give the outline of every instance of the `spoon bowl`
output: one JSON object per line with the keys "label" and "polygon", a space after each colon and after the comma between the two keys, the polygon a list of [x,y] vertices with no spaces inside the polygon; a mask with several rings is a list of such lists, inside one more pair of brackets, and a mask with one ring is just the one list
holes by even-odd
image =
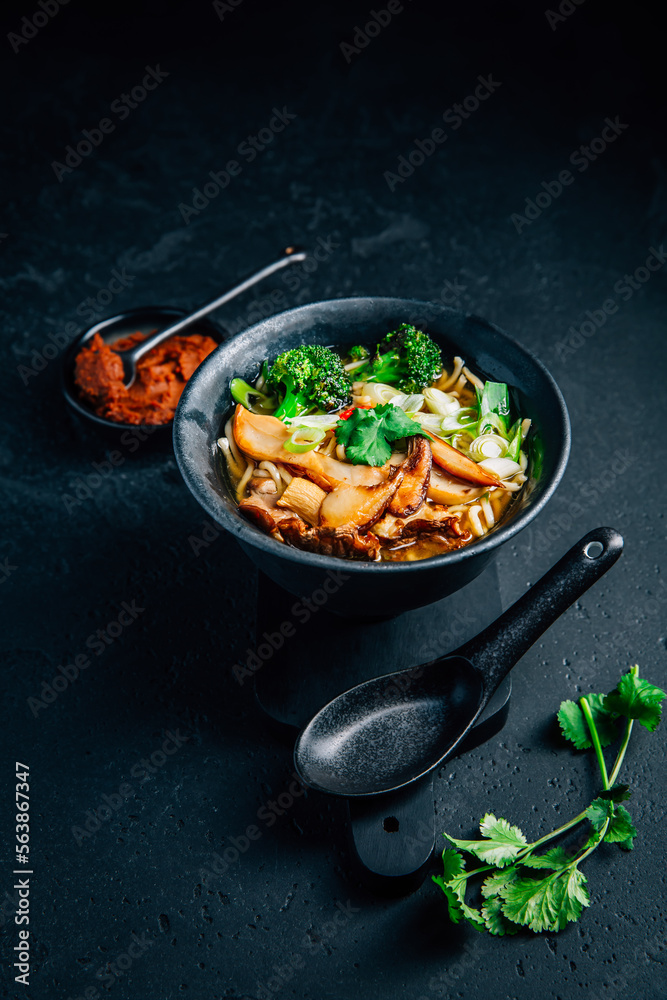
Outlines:
{"label": "spoon bowl", "polygon": [[554,621],[616,562],[623,549],[623,538],[612,528],[600,528],[587,534],[533,587],[487,629],[451,655],[417,667],[374,678],[352,688],[332,700],[316,714],[298,736],[294,756],[296,768],[304,783],[317,790],[348,797],[375,795],[397,790],[420,778],[443,762],[455,749],[473,725],[513,666]]}
{"label": "spoon bowl", "polygon": [[382,676],[380,686],[375,678],[350,690],[317,714],[310,724],[304,742],[300,744],[298,765],[304,778],[311,786],[345,796],[374,794],[377,785],[383,790],[408,784],[417,775],[427,772],[434,761],[442,760],[459,737],[463,725],[467,729],[477,715],[484,692],[482,676],[467,659],[457,656],[447,658],[446,669],[441,661],[426,665],[417,680],[412,670],[410,688],[402,690],[393,680],[401,680],[403,672]]}

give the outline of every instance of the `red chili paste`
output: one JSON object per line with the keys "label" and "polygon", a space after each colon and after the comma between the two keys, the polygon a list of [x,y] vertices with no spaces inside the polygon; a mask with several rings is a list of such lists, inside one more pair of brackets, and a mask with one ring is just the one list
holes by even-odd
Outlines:
{"label": "red chili paste", "polygon": [[137,362],[136,379],[128,389],[123,383],[123,364],[115,351],[131,349],[148,335],[138,332],[115,341],[112,349],[99,334],[94,335],[77,356],[75,362],[75,381],[84,402],[88,404],[98,416],[120,423],[143,425],[167,424],[173,420],[175,410],[186,383],[199,365],[218,345],[211,337],[197,334],[175,336],[151,350]]}

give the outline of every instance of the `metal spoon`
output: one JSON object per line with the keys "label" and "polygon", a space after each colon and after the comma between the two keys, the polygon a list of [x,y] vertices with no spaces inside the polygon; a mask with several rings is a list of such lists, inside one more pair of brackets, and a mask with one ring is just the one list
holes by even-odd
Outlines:
{"label": "metal spoon", "polygon": [[510,670],[551,624],[616,562],[623,549],[623,538],[614,529],[602,527],[587,534],[544,577],[482,633],[449,656],[426,663],[415,675],[415,668],[381,676],[351,688],[325,705],[301,732],[295,746],[294,760],[298,773],[308,786],[328,793],[348,797],[376,795],[408,785],[441,764],[466,735]]}
{"label": "metal spoon", "polygon": [[277,271],[295,262],[302,261],[307,257],[306,253],[293,247],[287,247],[282,257],[258,271],[242,282],[210,302],[205,304],[194,312],[150,336],[131,349],[116,352],[122,361],[124,373],[124,384],[128,387],[132,384],[136,376],[136,365],[139,359],[162,342],[178,333]]}

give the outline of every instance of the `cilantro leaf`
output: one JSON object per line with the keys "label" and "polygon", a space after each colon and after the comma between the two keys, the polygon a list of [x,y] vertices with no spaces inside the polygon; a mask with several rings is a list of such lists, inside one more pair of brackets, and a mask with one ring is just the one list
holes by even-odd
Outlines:
{"label": "cilantro leaf", "polygon": [[519,828],[511,825],[503,818],[497,819],[493,814],[486,814],[480,824],[480,831],[486,839],[482,840],[460,840],[444,835],[459,849],[471,853],[484,862],[502,867],[514,860],[518,854],[526,845],[526,838]]}
{"label": "cilantro leaf", "polygon": [[603,799],[607,799],[617,803],[628,800],[631,796],[631,793],[627,784],[617,784],[608,789],[601,791],[598,797]]}
{"label": "cilantro leaf", "polygon": [[[564,736],[578,749],[589,749],[592,745],[589,729],[583,711],[578,703],[568,700],[562,702],[557,717]],[[610,712],[604,705],[605,695],[592,693],[585,696],[589,705],[602,747],[608,746],[618,738],[618,729]]]}
{"label": "cilantro leaf", "polygon": [[503,888],[518,877],[516,865],[498,871],[486,878],[482,884],[481,889],[482,895],[486,898],[490,898],[497,895]]}
{"label": "cilantro leaf", "polygon": [[384,433],[384,422],[374,416],[374,410],[365,410],[357,408],[347,420],[339,421],[335,430],[337,441],[345,446],[347,458],[354,464],[367,464],[373,466],[382,466],[389,460],[392,450],[388,440]]}
{"label": "cilantro leaf", "polygon": [[637,831],[632,822],[631,816],[628,811],[623,805],[617,804],[614,808],[614,814],[611,819],[610,823],[604,838],[605,842],[618,843],[623,849],[632,850],[634,845],[633,841],[637,835]]}
{"label": "cilantro leaf", "polygon": [[457,851],[446,847],[442,854],[443,870],[443,876],[446,882],[456,877],[465,871],[465,866],[463,856]]}
{"label": "cilantro leaf", "polygon": [[652,732],[657,728],[661,717],[661,707],[660,702],[667,696],[664,691],[630,671],[623,676],[614,690],[604,700],[604,707],[609,712],[614,712],[639,722]]}
{"label": "cilantro leaf", "polygon": [[614,804],[609,800],[598,797],[590,804],[586,810],[586,815],[595,829],[600,832],[609,818],[613,817]]}
{"label": "cilantro leaf", "polygon": [[571,863],[572,858],[562,847],[556,847],[547,851],[541,855],[528,855],[522,859],[522,864],[529,868],[542,869],[551,869],[555,871],[561,870]]}
{"label": "cilantro leaf", "polygon": [[562,929],[568,922],[577,920],[580,916],[583,908],[590,905],[585,876],[575,867],[565,869],[539,880],[527,878],[517,879],[502,890],[501,895],[503,899],[502,913],[509,919],[516,923],[527,926],[535,932],[547,931],[554,932]]}
{"label": "cilantro leaf", "polygon": [[446,897],[449,917],[454,924],[458,923],[465,918],[472,926],[481,931],[485,930],[485,920],[479,911],[465,903],[465,893],[467,885],[467,879],[462,856],[456,851],[446,848],[442,856],[444,872],[442,876],[432,876],[433,881],[440,886]]}
{"label": "cilantro leaf", "polygon": [[388,461],[392,453],[391,442],[414,435],[429,437],[417,422],[413,420],[399,407],[389,403],[370,409],[356,408],[347,420],[340,420],[334,429],[338,443],[345,446],[347,459],[354,464],[365,464],[373,466],[382,466]]}
{"label": "cilantro leaf", "polygon": [[370,411],[378,417],[382,417],[385,435],[391,442],[406,437],[418,435],[430,438],[428,434],[424,432],[419,424],[411,418],[407,414],[402,408],[390,403],[379,406]]}
{"label": "cilantro leaf", "polygon": [[492,934],[497,936],[512,935],[518,933],[518,928],[513,925],[504,915],[502,910],[503,902],[499,897],[495,896],[486,900],[482,906],[481,911],[484,918],[486,929]]}

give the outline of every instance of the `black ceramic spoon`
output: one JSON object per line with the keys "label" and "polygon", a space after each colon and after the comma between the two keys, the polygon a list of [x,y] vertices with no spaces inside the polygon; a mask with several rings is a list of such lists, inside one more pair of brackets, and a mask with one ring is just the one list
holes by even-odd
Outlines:
{"label": "black ceramic spoon", "polygon": [[[349,797],[376,795],[404,787],[431,771],[455,750],[514,665],[551,624],[616,562],[623,548],[623,537],[613,529],[603,527],[587,533],[549,572],[495,622],[453,654],[427,663],[416,676],[415,670],[394,672],[362,683],[333,699],[312,718],[297,739],[294,756],[296,768],[306,785],[327,793]],[[402,681],[392,686],[392,679]]]}

